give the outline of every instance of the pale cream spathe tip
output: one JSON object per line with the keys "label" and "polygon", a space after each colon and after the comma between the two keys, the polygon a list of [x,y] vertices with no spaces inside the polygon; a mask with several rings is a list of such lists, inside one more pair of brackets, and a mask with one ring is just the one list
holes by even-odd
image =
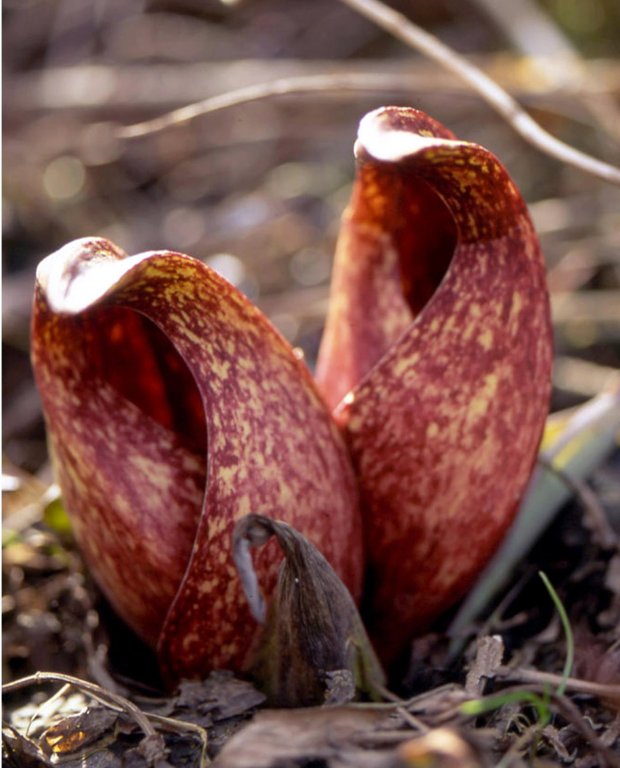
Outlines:
{"label": "pale cream spathe tip", "polygon": [[79,313],[94,305],[114,289],[127,272],[151,254],[145,253],[123,258],[123,252],[103,238],[88,237],[75,240],[67,244],[41,261],[36,270],[36,280],[51,310],[56,313],[70,315]]}

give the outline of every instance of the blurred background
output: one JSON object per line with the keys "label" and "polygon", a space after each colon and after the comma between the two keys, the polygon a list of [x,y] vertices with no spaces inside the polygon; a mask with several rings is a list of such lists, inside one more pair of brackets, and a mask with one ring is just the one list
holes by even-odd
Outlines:
{"label": "blurred background", "polygon": [[[451,128],[459,137],[484,144],[502,159],[527,199],[546,254],[553,300],[557,355],[553,408],[577,403],[601,390],[613,369],[620,369],[620,189],[561,164],[532,148],[468,88],[336,0],[5,0],[3,4],[4,187],[3,335],[4,457],[9,471],[46,472],[44,431],[28,358],[29,315],[37,261],[75,237],[105,235],[129,253],[166,248],[183,251],[208,262],[258,304],[312,365],[323,323],[334,244],[353,175],[352,147],[359,119],[369,110],[388,103],[420,107]],[[406,0],[391,5],[473,60],[513,94],[544,127],[559,138],[612,164],[620,164],[620,2],[614,0]],[[152,118],[207,97],[284,77],[318,75],[334,78],[350,74],[369,79],[367,89],[298,93],[246,103],[140,137],[122,138],[119,127]],[[382,76],[382,87],[370,88],[370,76]]]}

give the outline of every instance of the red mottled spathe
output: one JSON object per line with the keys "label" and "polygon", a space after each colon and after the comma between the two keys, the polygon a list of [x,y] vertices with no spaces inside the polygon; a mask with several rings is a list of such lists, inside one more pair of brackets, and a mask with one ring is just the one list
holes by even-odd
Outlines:
{"label": "red mottled spathe", "polygon": [[[356,147],[358,171],[350,206],[344,215],[335,261],[329,310],[314,384],[307,369],[259,311],[232,286],[199,261],[175,252],[151,252],[130,257],[103,238],[76,240],[43,261],[38,269],[31,348],[59,483],[81,547],[94,576],[122,617],[157,650],[166,679],[203,675],[217,667],[239,668],[255,632],[231,558],[231,534],[236,519],[250,512],[281,518],[312,540],[358,598],[362,579],[362,525],[366,542],[366,620],[383,659],[391,661],[443,611],[461,597],[491,555],[511,521],[530,474],[547,411],[552,355],[549,310],[542,256],[524,203],[501,163],[482,147],[460,140],[431,118],[408,108],[384,108],[363,118]],[[278,557],[272,556],[259,570],[262,582],[273,583]]]}
{"label": "red mottled spathe", "polygon": [[[201,262],[173,252],[156,252],[127,257],[105,240],[87,239],[69,244],[40,264],[33,325],[33,363],[42,399],[62,493],[87,562],[113,605],[132,627],[158,649],[163,672],[168,679],[204,674],[216,667],[240,667],[256,627],[248,613],[231,557],[231,532],[237,518],[254,510],[287,521],[308,536],[322,551],[358,598],[361,581],[361,533],[353,471],[337,429],[327,412],[304,365],[264,317],[238,291]],[[276,561],[263,568],[263,578],[274,580]]]}
{"label": "red mottled spathe", "polygon": [[552,354],[551,327],[542,254],[524,203],[504,168],[492,154],[478,145],[457,141],[442,127],[415,109],[387,108],[372,113],[362,120],[357,148],[359,168],[351,204],[345,216],[335,263],[329,313],[319,358],[317,377],[347,438],[360,482],[369,568],[366,617],[378,649],[388,661],[407,648],[407,641],[463,595],[492,554],[511,521],[531,473],[548,408]]}

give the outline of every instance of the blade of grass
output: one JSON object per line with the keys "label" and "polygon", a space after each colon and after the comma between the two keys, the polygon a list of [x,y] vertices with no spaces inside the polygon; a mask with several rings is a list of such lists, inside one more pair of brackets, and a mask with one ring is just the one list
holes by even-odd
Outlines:
{"label": "blade of grass", "polygon": [[562,675],[562,679],[556,691],[559,696],[563,695],[566,689],[567,682],[571,675],[574,661],[574,637],[568,616],[564,606],[552,584],[544,572],[539,571],[539,576],[543,582],[557,610],[564,630],[566,641],[566,657]]}
{"label": "blade of grass", "polygon": [[508,704],[516,703],[520,704],[524,703],[531,704],[536,710],[540,724],[543,726],[549,722],[550,718],[549,700],[547,696],[538,694],[528,690],[515,690],[508,692],[468,701],[460,705],[459,710],[462,714],[469,716],[477,716],[494,711]]}

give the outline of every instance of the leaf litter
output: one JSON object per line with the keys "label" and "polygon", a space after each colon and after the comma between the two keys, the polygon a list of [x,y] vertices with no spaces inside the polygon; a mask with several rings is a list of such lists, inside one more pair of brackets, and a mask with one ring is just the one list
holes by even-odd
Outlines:
{"label": "leaf litter", "polygon": [[[410,662],[392,700],[288,709],[265,709],[265,695],[250,682],[222,669],[202,681],[183,681],[171,696],[160,692],[150,679],[132,679],[126,674],[138,652],[128,644],[121,649],[128,657],[122,673],[112,663],[120,655],[101,617],[107,614],[66,532],[55,532],[39,519],[4,538],[3,679],[9,682],[4,705],[3,756],[9,766],[59,765],[85,768],[214,766],[221,768],[304,766],[399,768],[428,764],[443,766],[526,766],[531,765],[620,766],[620,554],[615,541],[600,536],[578,502],[568,506],[519,567],[511,590],[499,597],[497,605],[470,632],[463,653],[454,657],[448,635],[440,629],[414,641]],[[535,572],[544,568],[566,607],[575,640],[575,663],[564,694],[558,694],[566,652],[561,623]],[[618,523],[609,507],[619,488],[607,466],[594,477],[593,490],[603,489],[599,499],[616,531]],[[42,674],[27,686],[27,676],[46,669],[78,675],[76,686]],[[472,716],[463,704],[477,701],[480,712]],[[136,710],[150,724],[147,734],[136,718]]]}

